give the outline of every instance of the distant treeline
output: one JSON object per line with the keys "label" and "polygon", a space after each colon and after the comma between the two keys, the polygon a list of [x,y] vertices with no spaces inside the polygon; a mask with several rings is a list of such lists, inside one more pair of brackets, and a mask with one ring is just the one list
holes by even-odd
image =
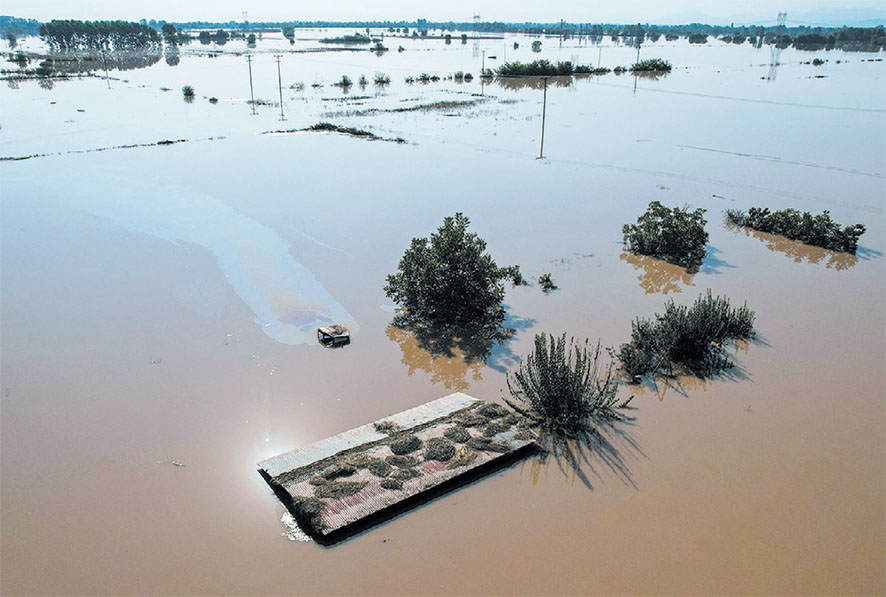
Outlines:
{"label": "distant treeline", "polygon": [[280,30],[288,37],[293,37],[295,28],[385,28],[390,33],[407,34],[411,31],[426,34],[429,30],[482,32],[489,33],[522,33],[532,35],[554,35],[566,38],[585,36],[598,43],[607,37],[614,41],[622,41],[633,44],[643,43],[647,40],[654,42],[663,37],[670,41],[685,37],[692,43],[706,43],[710,36],[735,44],[748,42],[758,46],[764,43],[785,47],[793,46],[800,50],[838,49],[857,51],[879,51],[886,42],[886,31],[883,26],[867,28],[844,27],[840,28],[827,27],[727,26],[719,26],[696,23],[677,25],[565,23],[549,23],[457,22],[453,21],[437,22],[420,19],[414,21],[358,21],[344,22],[322,21],[298,21],[251,23],[238,22],[216,23],[198,21],[175,24],[181,29]]}
{"label": "distant treeline", "polygon": [[[201,30],[201,41],[223,43],[228,39],[220,32],[282,31],[286,37],[294,38],[294,28],[324,28],[387,29],[389,33],[406,34],[410,32],[426,35],[429,30],[470,31],[481,33],[522,33],[532,35],[554,35],[566,38],[586,37],[597,44],[605,37],[615,42],[641,44],[648,40],[654,42],[663,37],[669,41],[687,37],[691,43],[706,43],[709,37],[736,44],[748,42],[758,46],[767,43],[783,48],[791,46],[803,50],[840,49],[855,51],[877,51],[886,47],[886,31],[883,26],[864,28],[849,27],[835,28],[831,27],[721,26],[696,23],[677,25],[568,23],[564,22],[549,23],[527,22],[522,23],[433,21],[420,19],[412,21],[288,21],[255,23],[230,21],[226,22],[196,21],[173,23],[178,30]],[[0,30],[22,35],[40,33],[50,45],[60,48],[83,47],[105,47],[119,43],[124,47],[158,43],[149,31],[159,32],[167,21],[142,19],[139,23],[108,22],[56,21],[41,25],[36,21],[0,15]]]}
{"label": "distant treeline", "polygon": [[39,32],[40,23],[33,19],[24,19],[7,16],[0,16],[0,35],[6,37],[7,33],[24,36],[31,35],[37,35]]}
{"label": "distant treeline", "polygon": [[92,49],[115,50],[124,50],[141,49],[158,46],[162,40],[155,29],[142,24],[123,21],[100,21],[54,20],[39,27],[39,34],[53,50],[88,50]]}

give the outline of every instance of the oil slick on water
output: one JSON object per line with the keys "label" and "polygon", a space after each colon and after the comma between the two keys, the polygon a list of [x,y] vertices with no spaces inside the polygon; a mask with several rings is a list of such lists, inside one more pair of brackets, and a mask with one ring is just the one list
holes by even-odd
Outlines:
{"label": "oil slick on water", "polygon": [[105,178],[103,184],[108,186],[108,192],[102,192],[92,187],[88,195],[56,194],[73,209],[84,211],[131,231],[147,234],[173,243],[194,245],[210,250],[235,293],[253,310],[256,322],[265,334],[284,345],[316,344],[316,327],[331,323],[341,323],[354,332],[359,326],[353,317],[327,290],[311,271],[293,259],[289,243],[273,229],[240,213],[218,200],[204,194],[181,188],[157,188],[156,184],[135,185]]}

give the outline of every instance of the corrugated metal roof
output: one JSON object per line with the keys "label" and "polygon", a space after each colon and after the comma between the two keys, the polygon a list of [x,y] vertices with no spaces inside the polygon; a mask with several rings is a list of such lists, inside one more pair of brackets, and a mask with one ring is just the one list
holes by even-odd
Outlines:
{"label": "corrugated metal roof", "polygon": [[[500,431],[486,438],[494,443],[490,446],[482,444],[483,432],[478,428],[467,428],[476,448],[461,447],[474,455],[472,461],[465,463],[427,459],[421,450],[410,454],[417,459],[413,467],[403,467],[417,476],[403,479],[401,489],[387,489],[380,486],[385,477],[374,476],[367,468],[359,468],[328,482],[322,473],[343,462],[347,456],[361,455],[379,462],[392,455],[390,444],[394,438],[412,434],[424,442],[434,438],[441,438],[448,428],[455,426],[458,418],[468,411],[479,412],[487,403],[462,393],[455,393],[323,440],[259,462],[258,467],[294,499],[305,498],[316,500],[317,484],[346,482],[354,493],[337,497],[322,497],[322,510],[315,532],[326,535],[388,507],[462,475],[504,455],[517,451],[533,442],[536,436],[522,426],[513,424],[513,420],[505,417],[506,411],[488,412],[486,416],[500,423],[510,420]],[[383,422],[396,424],[398,430],[390,435],[377,430],[376,425]],[[411,473],[394,468],[405,476]]]}

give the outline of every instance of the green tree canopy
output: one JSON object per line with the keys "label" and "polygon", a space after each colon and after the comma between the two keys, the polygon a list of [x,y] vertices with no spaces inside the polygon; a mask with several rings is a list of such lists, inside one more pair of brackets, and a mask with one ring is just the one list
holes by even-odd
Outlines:
{"label": "green tree canopy", "polygon": [[400,260],[398,272],[387,277],[385,294],[407,310],[401,317],[404,323],[465,324],[479,321],[500,324],[505,316],[500,304],[504,297],[504,286],[502,282],[506,274],[485,251],[486,242],[468,230],[469,219],[460,212],[453,217],[446,217],[442,226],[428,238],[415,238]]}

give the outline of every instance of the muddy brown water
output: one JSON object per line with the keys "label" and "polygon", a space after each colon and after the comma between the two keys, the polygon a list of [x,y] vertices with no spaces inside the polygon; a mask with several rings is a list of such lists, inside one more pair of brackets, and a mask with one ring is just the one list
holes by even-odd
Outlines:
{"label": "muddy brown water", "polygon": [[[406,85],[401,77],[422,72],[480,71],[472,46],[411,46],[405,53],[292,55],[284,58],[284,80],[308,82],[307,92],[286,92],[286,125],[272,106],[249,115],[239,55],[210,58],[183,52],[180,63],[118,73],[110,91],[102,80],[66,81],[45,90],[32,81],[0,89],[0,155],[12,156],[188,138],[203,141],[0,163],[0,327],[1,593],[10,595],[87,594],[883,594],[886,590],[886,275],[884,201],[886,102],[880,93],[884,63],[866,63],[867,55],[834,53],[819,71],[802,64],[810,55],[785,50],[776,81],[766,81],[769,54],[716,42],[700,48],[675,43],[651,46],[679,67],[658,82],[606,76],[548,89],[545,160],[538,160],[539,90],[468,84]],[[707,288],[756,309],[759,339],[734,351],[736,367],[713,381],[633,387],[634,422],[606,432],[606,447],[586,452],[576,468],[563,459],[530,459],[332,547],[286,540],[282,506],[256,471],[256,461],[458,390],[499,401],[506,379],[539,331],[575,334],[615,346],[629,338],[631,319],[661,311],[666,300],[689,303]],[[426,236],[455,211],[465,212],[499,264],[519,264],[528,280],[549,272],[560,289],[545,296],[536,285],[508,289],[505,301],[515,338],[494,348],[485,364],[427,354],[413,337],[391,326],[392,307],[381,289],[413,236]],[[653,200],[708,209],[709,256],[695,275],[622,252],[620,230]],[[340,117],[334,122],[408,140],[406,146],[331,135],[260,135],[263,131],[314,125],[342,91],[309,83],[379,69],[396,80],[361,108],[389,109],[485,93],[487,101],[451,113],[424,111]],[[721,225],[723,209],[756,206],[829,211],[837,222],[866,224],[856,259]],[[350,323],[353,344],[330,351],[311,341],[315,323],[326,317]],[[553,47],[543,57],[597,63],[597,47]],[[184,104],[177,89],[187,82],[221,102]],[[602,64],[629,63],[634,49],[605,47]],[[275,66],[270,56],[257,56],[256,71]],[[520,53],[508,58],[535,58],[522,38]],[[275,98],[276,89],[261,83],[259,96]],[[499,53],[501,40],[481,46]]]}

